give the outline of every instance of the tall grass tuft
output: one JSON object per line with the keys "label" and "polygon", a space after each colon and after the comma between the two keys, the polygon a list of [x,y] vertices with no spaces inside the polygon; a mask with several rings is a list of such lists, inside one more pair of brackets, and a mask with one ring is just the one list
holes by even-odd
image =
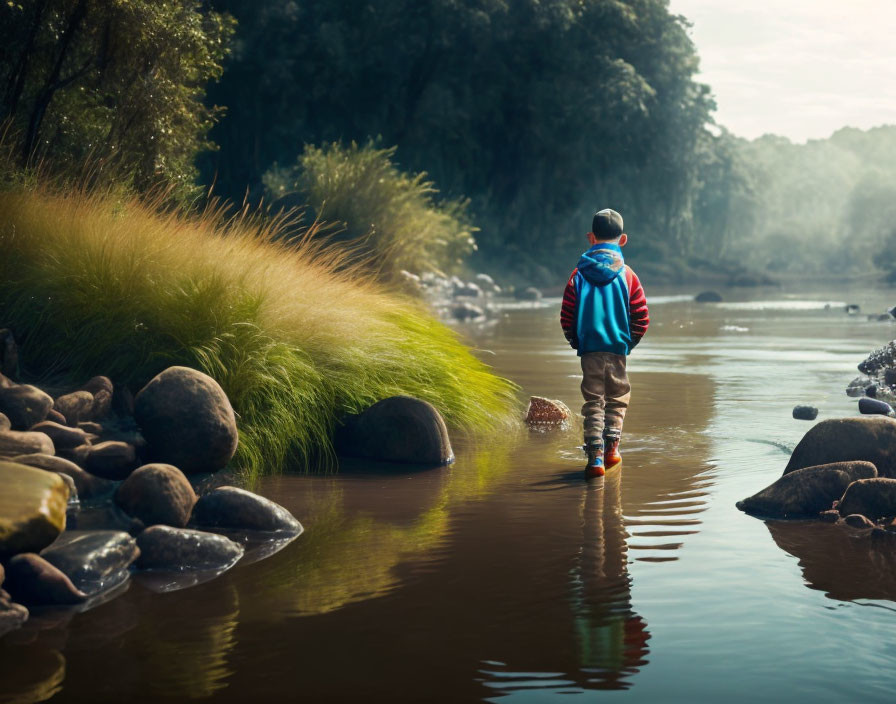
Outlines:
{"label": "tall grass tuft", "polygon": [[264,176],[265,185],[274,198],[296,191],[311,207],[317,219],[337,223],[343,228],[337,237],[353,244],[353,252],[369,266],[376,266],[380,279],[395,279],[402,269],[418,273],[430,270],[452,273],[458,271],[476,248],[474,234],[477,230],[468,217],[466,199],[436,201],[437,190],[425,173],[411,174],[401,171],[394,163],[395,148],[381,149],[370,143],[361,147],[354,142],[347,146],[334,143],[322,147],[306,146],[294,167],[273,167]]}
{"label": "tall grass tuft", "polygon": [[64,375],[75,381],[102,373],[135,389],[170,364],[196,367],[220,381],[237,411],[241,435],[236,464],[251,475],[275,471],[289,461],[309,468],[332,456],[331,431],[343,414],[358,412],[385,396],[406,393],[432,402],[454,427],[485,430],[508,422],[515,404],[513,384],[494,375],[455,335],[414,302],[392,295],[354,267],[346,266],[339,252],[314,245],[313,228],[300,237],[284,241],[277,221],[264,225],[245,215],[227,219],[212,209],[196,217],[115,195],[22,186],[0,193],[0,324],[13,327],[22,340],[22,358],[33,370]]}

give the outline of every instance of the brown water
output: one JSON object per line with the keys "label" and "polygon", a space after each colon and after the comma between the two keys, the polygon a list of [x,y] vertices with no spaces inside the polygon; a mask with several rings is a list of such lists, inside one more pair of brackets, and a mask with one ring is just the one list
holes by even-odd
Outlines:
{"label": "brown water", "polygon": [[[295,512],[307,529],[299,539],[268,560],[238,567],[215,580],[184,591],[156,595],[135,581],[123,596],[79,615],[44,615],[0,643],[0,701],[152,701],[211,697],[217,701],[469,701],[546,702],[572,696],[625,698],[634,701],[892,701],[896,655],[896,554],[882,553],[830,526],[813,523],[767,524],[737,512],[733,503],[779,477],[791,448],[811,425],[789,417],[794,403],[818,404],[823,418],[856,413],[843,389],[867,351],[896,335],[896,326],[825,309],[822,301],[857,302],[872,313],[893,305],[884,292],[838,291],[792,294],[775,290],[753,292],[742,303],[701,306],[675,297],[652,296],[652,331],[630,360],[634,399],[625,427],[623,464],[596,482],[583,482],[579,431],[540,433],[526,431],[473,441],[455,438],[456,465],[415,474],[356,464],[331,477],[280,476],[266,480],[259,490]],[[510,309],[492,326],[463,329],[490,363],[529,393],[561,398],[574,408],[579,405],[577,358],[562,342],[555,300],[540,308]]]}

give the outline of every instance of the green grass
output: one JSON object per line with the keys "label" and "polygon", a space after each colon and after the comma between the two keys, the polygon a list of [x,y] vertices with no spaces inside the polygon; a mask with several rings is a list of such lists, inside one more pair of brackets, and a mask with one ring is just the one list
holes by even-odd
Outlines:
{"label": "green grass", "polygon": [[221,383],[238,414],[241,438],[235,465],[250,475],[279,471],[288,462],[315,468],[332,457],[331,436],[338,419],[393,394],[409,394],[432,402],[456,429],[487,430],[512,422],[516,406],[513,384],[494,375],[456,336],[413,301],[388,292],[356,268],[344,266],[344,254],[314,245],[312,236],[283,242],[275,224],[264,227],[244,216],[226,220],[214,211],[194,217],[114,195],[18,186],[0,194],[0,326],[12,327],[21,340],[21,357],[28,371],[63,375],[75,382],[103,373],[135,390],[165,367],[178,363],[203,370]]}

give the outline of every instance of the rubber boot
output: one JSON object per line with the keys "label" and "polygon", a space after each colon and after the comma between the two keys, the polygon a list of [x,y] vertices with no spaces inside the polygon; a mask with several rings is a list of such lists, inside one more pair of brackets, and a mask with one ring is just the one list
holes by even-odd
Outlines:
{"label": "rubber boot", "polygon": [[619,445],[621,437],[621,433],[617,431],[612,431],[604,434],[604,441],[605,445],[604,454],[604,462],[607,467],[613,466],[621,462],[622,458],[619,449]]}
{"label": "rubber boot", "polygon": [[589,439],[583,447],[587,454],[588,458],[584,473],[586,479],[597,477],[604,476],[605,472],[603,455],[604,451],[603,441],[599,439]]}

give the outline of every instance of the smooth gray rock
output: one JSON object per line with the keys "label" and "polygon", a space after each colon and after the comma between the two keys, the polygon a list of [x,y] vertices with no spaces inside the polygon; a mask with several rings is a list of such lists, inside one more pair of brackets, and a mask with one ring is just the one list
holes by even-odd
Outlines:
{"label": "smooth gray rock", "polygon": [[41,453],[51,455],[55,454],[55,448],[52,440],[45,433],[9,430],[0,432],[0,457],[9,457],[26,454]]}
{"label": "smooth gray rock", "polygon": [[47,420],[34,424],[30,430],[32,432],[38,432],[46,434],[53,442],[55,448],[60,449],[72,448],[86,443],[86,432],[78,428],[71,427]]}
{"label": "smooth gray rock", "polygon": [[302,532],[302,526],[288,510],[268,499],[239,488],[227,486],[218,488],[200,497],[193,510],[192,520],[195,525],[203,527],[241,530]]}
{"label": "smooth gray rock", "polygon": [[170,367],[152,379],[137,395],[135,401],[135,418],[147,442],[150,456],[154,461],[174,465],[186,473],[211,472],[224,468],[232,458],[237,448],[238,433],[235,415],[229,400],[220,385],[211,377],[196,370],[184,367]]}
{"label": "smooth gray rock", "polygon": [[56,399],[53,407],[64,416],[69,426],[76,426],[79,422],[92,420],[94,406],[95,402],[94,396],[89,392],[81,390],[66,394]]}
{"label": "smooth gray rock", "polygon": [[860,413],[864,415],[882,415],[892,417],[894,413],[893,409],[888,403],[872,398],[860,398],[858,402],[858,408]]}
{"label": "smooth gray rock", "polygon": [[861,514],[873,520],[885,517],[896,517],[896,479],[879,477],[859,480],[850,484],[843,495],[837,508],[842,516],[853,514]]}
{"label": "smooth gray rock", "polygon": [[837,462],[866,461],[874,464],[880,477],[896,477],[896,420],[881,416],[864,416],[824,420],[811,427],[795,448],[785,469],[784,474],[806,467]]}
{"label": "smooth gray rock", "polygon": [[139,557],[139,550],[133,537],[124,532],[99,530],[101,531],[67,531],[52,545],[41,552],[41,556],[68,576],[76,587],[88,594],[94,594],[121,583],[127,576],[128,567]]}
{"label": "smooth gray rock", "polygon": [[115,494],[115,500],[118,506],[128,514],[137,518],[147,526],[162,524],[177,527],[186,526],[197,498],[190,482],[180,470],[170,465],[162,464],[149,464],[138,468],[120,485]]}
{"label": "smooth gray rock", "polygon": [[807,420],[811,421],[816,419],[818,412],[818,408],[806,405],[798,405],[793,408],[792,415],[793,419]]}
{"label": "smooth gray rock", "polygon": [[224,536],[207,532],[160,525],[156,525],[146,529],[137,536],[137,543],[141,552],[136,565],[142,569],[156,569],[176,571],[207,570],[225,570],[233,566],[244,553],[244,547]]}
{"label": "smooth gray rock", "polygon": [[342,427],[338,429],[335,439],[337,452],[345,456],[360,457],[391,462],[434,466],[448,464],[455,460],[445,423],[438,411],[430,403],[407,396],[394,396],[378,402],[360,414],[346,418]]}
{"label": "smooth gray rock", "polygon": [[52,397],[36,387],[29,385],[17,385],[7,388],[0,388],[0,412],[7,416],[13,430],[26,430],[35,424],[45,419],[53,403]]}
{"label": "smooth gray rock", "polygon": [[68,576],[55,566],[37,554],[31,553],[25,553],[14,556],[8,563],[5,588],[16,601],[28,606],[49,605],[54,604],[69,605],[83,602],[88,597],[85,593],[76,588]]}
{"label": "smooth gray rock", "polygon": [[126,478],[138,465],[136,451],[133,445],[120,441],[105,441],[89,447],[86,453],[83,466],[88,472],[106,479],[119,480]]}
{"label": "smooth gray rock", "polygon": [[37,468],[70,476],[74,482],[79,497],[84,500],[88,500],[111,493],[115,487],[115,483],[88,473],[74,463],[62,457],[42,454],[38,453],[13,457],[11,461]]}
{"label": "smooth gray rock", "polygon": [[822,512],[831,509],[833,502],[839,499],[850,484],[857,480],[876,477],[877,471],[873,464],[865,462],[845,462],[808,467],[786,474],[758,493],[737,503],[737,507],[744,512],[767,518],[794,519],[816,517]]}

